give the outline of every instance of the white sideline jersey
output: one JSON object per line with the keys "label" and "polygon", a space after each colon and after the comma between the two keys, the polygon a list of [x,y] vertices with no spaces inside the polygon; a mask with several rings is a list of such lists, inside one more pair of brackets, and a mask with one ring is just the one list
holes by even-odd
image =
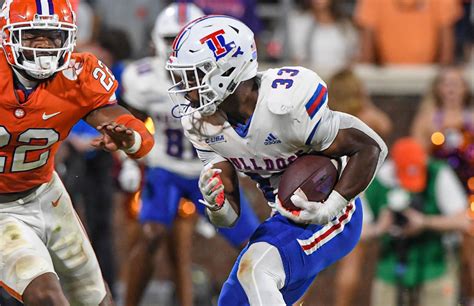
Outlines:
{"label": "white sideline jersey", "polygon": [[148,57],[132,63],[125,69],[122,79],[123,80],[124,92],[123,96],[126,103],[135,108],[146,113],[152,117],[155,128],[155,135],[154,133],[155,144],[152,150],[144,159],[147,166],[152,167],[159,167],[186,177],[198,177],[202,166],[191,143],[184,136],[180,120],[175,118],[171,115],[172,107],[173,106],[168,95],[167,90],[171,85],[168,72],[165,69],[165,62],[155,57]]}
{"label": "white sideline jersey", "polygon": [[323,151],[330,146],[338,133],[340,120],[337,112],[331,111],[328,107],[328,98],[327,87],[323,80],[314,72],[302,67],[284,67],[279,69],[271,69],[259,74],[260,84],[257,103],[253,115],[245,125],[232,126],[224,113],[220,112],[209,118],[201,120],[198,113],[189,116],[183,117],[182,121],[186,136],[190,139],[196,149],[201,160],[205,163],[215,163],[226,160],[230,161],[237,171],[243,172],[258,182],[268,201],[273,202],[274,198],[273,191],[278,185],[280,175],[299,155],[313,151]]}

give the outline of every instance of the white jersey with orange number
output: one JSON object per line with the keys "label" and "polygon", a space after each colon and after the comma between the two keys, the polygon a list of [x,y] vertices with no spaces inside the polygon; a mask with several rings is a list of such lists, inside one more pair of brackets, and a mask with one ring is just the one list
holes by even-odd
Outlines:
{"label": "white jersey with orange number", "polygon": [[171,86],[168,72],[164,69],[165,63],[159,59],[154,57],[150,57],[142,59],[131,64],[125,70],[122,78],[124,89],[124,98],[126,103],[131,106],[150,115],[153,119],[155,130],[155,145],[151,152],[145,157],[146,166],[163,168],[169,171],[188,177],[195,177],[199,175],[202,166],[191,143],[184,136],[180,120],[172,117],[172,104],[166,90]]}

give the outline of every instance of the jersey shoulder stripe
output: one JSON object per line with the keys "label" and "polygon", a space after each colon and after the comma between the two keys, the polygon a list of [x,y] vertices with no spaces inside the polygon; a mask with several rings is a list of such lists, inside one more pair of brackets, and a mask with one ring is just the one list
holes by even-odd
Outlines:
{"label": "jersey shoulder stripe", "polygon": [[325,103],[326,103],[327,99],[327,89],[322,83],[318,84],[316,91],[305,105],[305,106],[307,113],[310,116],[311,120]]}

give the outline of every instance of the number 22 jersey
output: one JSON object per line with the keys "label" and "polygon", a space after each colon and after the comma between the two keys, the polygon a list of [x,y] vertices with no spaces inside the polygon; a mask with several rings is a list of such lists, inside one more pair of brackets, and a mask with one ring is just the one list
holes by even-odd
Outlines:
{"label": "number 22 jersey", "polygon": [[68,68],[55,74],[52,78],[38,84],[36,88],[31,92],[23,103],[19,103],[19,96],[23,93],[16,90],[14,84],[14,73],[7,61],[3,52],[0,52],[0,114],[0,193],[8,193],[25,191],[50,180],[54,169],[54,156],[61,141],[67,137],[73,125],[96,108],[116,104],[115,93],[118,84],[109,69],[92,54],[84,53],[73,54]]}

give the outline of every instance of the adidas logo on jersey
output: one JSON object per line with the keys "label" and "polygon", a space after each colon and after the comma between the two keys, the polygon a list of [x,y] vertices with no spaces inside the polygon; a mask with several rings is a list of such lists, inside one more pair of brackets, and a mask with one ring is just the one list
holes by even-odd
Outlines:
{"label": "adidas logo on jersey", "polygon": [[275,136],[271,133],[270,132],[264,142],[264,145],[268,145],[277,144],[281,143],[281,140],[280,140]]}

